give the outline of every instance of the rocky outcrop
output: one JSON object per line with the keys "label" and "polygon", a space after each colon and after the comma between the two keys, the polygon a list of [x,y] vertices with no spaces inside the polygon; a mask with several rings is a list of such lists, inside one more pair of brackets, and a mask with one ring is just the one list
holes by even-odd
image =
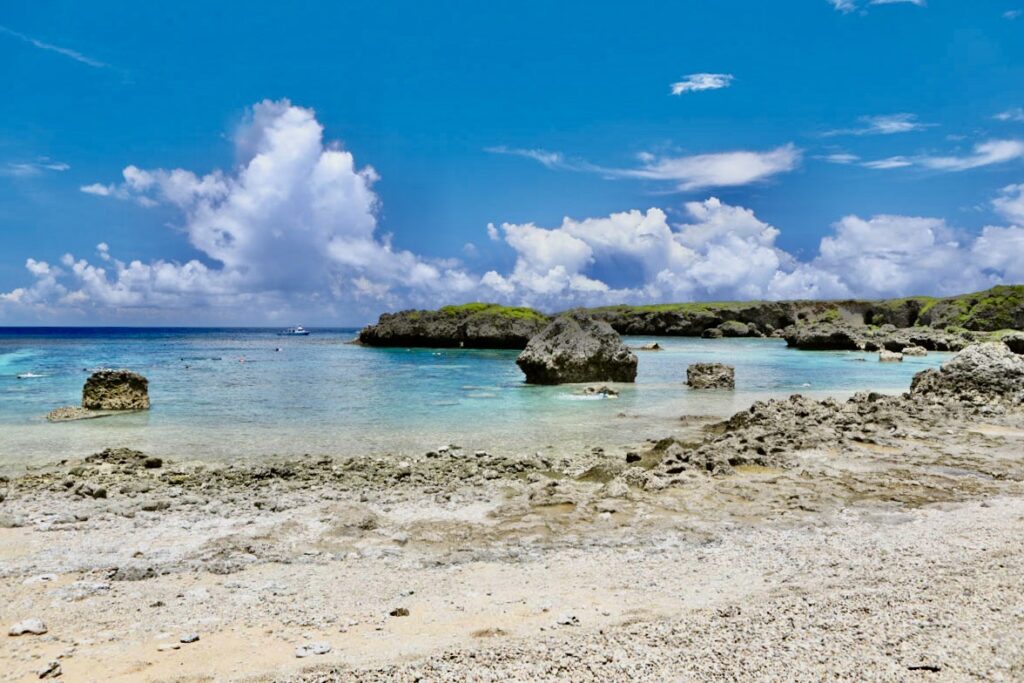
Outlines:
{"label": "rocky outcrop", "polygon": [[879,362],[901,362],[903,359],[903,354],[895,351],[890,351],[886,349],[881,349],[879,352]]}
{"label": "rocky outcrop", "polygon": [[105,413],[99,413],[77,406],[65,406],[54,409],[46,415],[46,419],[51,422],[61,422],[88,419],[107,416]]}
{"label": "rocky outcrop", "polygon": [[911,396],[982,404],[995,401],[1005,401],[1018,404],[1024,401],[1024,358],[1012,352],[1004,343],[987,343],[968,347],[938,369],[930,369],[917,374],[912,380]]}
{"label": "rocky outcrop", "polygon": [[906,437],[909,425],[917,424],[932,432],[957,414],[976,420],[978,415],[992,415],[1020,409],[1024,399],[1024,358],[1013,353],[1002,343],[971,345],[937,370],[929,369],[917,374],[908,393],[898,396],[861,392],[845,402],[828,399],[817,401],[797,394],[783,400],[757,401],[749,408],[710,428],[708,434],[701,443],[683,443],[670,438],[658,443],[645,457],[659,462],[653,470],[656,475],[670,478],[661,485],[670,484],[673,476],[692,470],[728,475],[736,466],[788,467],[792,465],[794,452],[814,449],[832,451],[846,442],[876,443],[881,439]]}
{"label": "rocky outcrop", "polygon": [[696,363],[687,367],[687,384],[693,389],[733,389],[735,385],[735,372],[733,366],[719,363]]}
{"label": "rocky outcrop", "polygon": [[637,357],[622,341],[618,334],[605,322],[597,320],[583,313],[574,313],[558,317],[531,339],[516,361],[526,376],[526,382],[534,384],[551,384],[606,381],[631,382],[635,380],[637,369]]}
{"label": "rocky outcrop", "polygon": [[381,315],[377,324],[366,327],[358,334],[358,342],[369,346],[392,347],[409,347],[523,349],[531,338],[549,323],[549,318],[531,309],[505,307],[492,304],[467,304],[459,306],[447,306],[435,311],[413,310]]}
{"label": "rocky outcrop", "polygon": [[820,322],[812,324],[794,325],[786,328],[785,339],[788,346],[808,350],[856,350],[864,348],[864,343],[858,331],[848,324],[828,322]]}
{"label": "rocky outcrop", "polygon": [[923,357],[928,355],[928,351],[923,347],[915,345],[911,345],[903,348],[901,352],[904,356],[915,357]]}
{"label": "rocky outcrop", "polygon": [[148,393],[148,380],[141,375],[127,370],[102,370],[92,374],[87,380],[83,388],[82,407],[88,410],[104,410],[125,411],[146,410],[150,408],[150,401]]}
{"label": "rocky outcrop", "polygon": [[1017,354],[1024,354],[1024,333],[1016,332],[1007,335],[1002,338],[1002,342],[1012,351]]}
{"label": "rocky outcrop", "polygon": [[875,328],[843,322],[816,322],[787,327],[783,332],[788,346],[806,350],[858,350],[875,351],[886,350],[902,354],[906,348],[918,348],[925,351],[958,351],[968,346],[977,336],[967,331],[953,332],[928,328],[899,328],[888,324]]}

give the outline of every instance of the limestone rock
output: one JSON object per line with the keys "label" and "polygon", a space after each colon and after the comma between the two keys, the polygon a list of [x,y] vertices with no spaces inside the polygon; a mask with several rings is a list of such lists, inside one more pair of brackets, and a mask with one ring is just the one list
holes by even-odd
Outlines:
{"label": "limestone rock", "polygon": [[911,345],[903,348],[901,353],[905,356],[927,356],[928,352],[926,348],[916,345]]}
{"label": "limestone rock", "polygon": [[82,408],[93,410],[146,410],[150,408],[150,402],[148,394],[148,380],[141,375],[127,370],[102,370],[91,374],[83,388]]}
{"label": "limestone rock", "polygon": [[1002,340],[1005,345],[1012,351],[1017,354],[1024,354],[1024,332],[1014,332],[1003,337]]}
{"label": "limestone rock", "polygon": [[605,322],[596,320],[588,315],[580,313],[562,315],[532,338],[516,361],[525,374],[527,383],[538,384],[551,384],[607,381],[634,382],[637,370],[637,357],[622,341],[618,334]]}
{"label": "limestone rock", "polygon": [[1003,399],[1018,403],[1024,398],[1024,358],[1014,353],[1004,343],[987,343],[970,346],[937,369],[927,370],[914,376],[911,386],[911,395],[920,395],[954,396],[959,398],[972,397],[987,399]]}
{"label": "limestone rock", "polygon": [[717,388],[730,389],[735,388],[735,375],[733,366],[719,363],[699,363],[690,365],[687,369],[687,383],[691,388],[700,389],[713,389]]}
{"label": "limestone rock", "polygon": [[881,349],[879,352],[879,362],[901,362],[903,359],[903,353],[892,351],[885,349]]}
{"label": "limestone rock", "polygon": [[47,633],[48,629],[42,620],[37,618],[30,618],[12,625],[8,632],[9,636],[18,636],[30,634],[33,635],[42,635]]}

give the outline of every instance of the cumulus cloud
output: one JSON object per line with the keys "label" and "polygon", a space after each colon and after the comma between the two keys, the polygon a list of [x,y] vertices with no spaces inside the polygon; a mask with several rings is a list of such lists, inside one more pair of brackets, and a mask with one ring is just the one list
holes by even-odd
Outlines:
{"label": "cumulus cloud", "polygon": [[[1024,184],[1010,185],[1002,189],[999,196],[993,200],[993,206],[997,213],[1015,225],[1024,225]],[[1024,259],[1024,252],[1016,254],[1018,257]]]}
{"label": "cumulus cloud", "polygon": [[670,90],[671,94],[676,96],[691,92],[697,92],[711,90],[722,89],[730,86],[735,77],[731,74],[715,73],[694,73],[686,76],[680,81],[670,84]]}
{"label": "cumulus cloud", "polygon": [[[988,227],[976,238],[961,234],[937,218],[882,215],[866,218],[850,215],[836,222],[812,259],[803,262],[777,246],[778,229],[759,219],[751,210],[712,199],[685,204],[686,222],[671,224],[663,211],[654,208],[583,220],[565,219],[559,227],[544,228],[531,224],[504,224],[500,230],[518,257],[511,273],[506,276],[494,271],[487,273],[480,284],[494,296],[548,308],[626,301],[643,302],[724,299],[830,298],[852,296],[880,297],[918,293],[953,294],[1019,278],[1024,262],[1024,229],[1015,227]],[[634,274],[633,282],[618,288],[608,285],[606,274],[624,270]]]}
{"label": "cumulus cloud", "polygon": [[18,301],[61,306],[144,309],[263,306],[265,311],[332,305],[368,297],[387,302],[402,300],[406,294],[453,294],[474,284],[454,263],[433,262],[392,247],[389,236],[377,234],[378,198],[372,187],[378,177],[372,166],[358,167],[352,153],[323,140],[323,131],[312,111],[284,101],[265,101],[253,107],[234,140],[240,165],[230,172],[216,171],[201,175],[185,170],[125,168],[119,183],[86,185],[81,191],[98,196],[137,202],[145,206],[168,205],[181,211],[183,233],[203,257],[185,263],[124,261],[114,258],[105,242],[97,248],[101,266],[67,255],[58,267],[32,260],[36,285],[17,294]]}
{"label": "cumulus cloud", "polygon": [[[780,230],[744,207],[727,204],[714,197],[683,204],[682,219],[672,221],[664,209],[635,210],[588,218],[566,218],[553,228],[525,222],[486,226],[488,250],[507,248],[515,257],[511,268],[475,274],[453,259],[430,259],[396,248],[378,226],[377,172],[336,143],[327,143],[312,111],[281,101],[257,104],[236,137],[237,167],[200,174],[182,169],[125,167],[120,181],[83,187],[99,201],[129,201],[169,207],[179,212],[181,232],[199,256],[186,262],[122,260],[106,241],[98,243],[92,259],[66,254],[53,263],[32,256],[24,262],[32,283],[0,294],[0,317],[11,311],[37,318],[119,319],[194,322],[198,320],[295,321],[295,313],[312,313],[320,320],[361,321],[384,309],[473,300],[492,300],[557,310],[576,305],[721,299],[815,298],[960,292],[1024,278],[1024,184],[1005,187],[993,201],[993,209],[1010,224],[986,227],[976,236],[962,233],[939,218],[881,215],[866,218],[850,214],[837,221],[810,257],[801,259],[778,246]],[[678,166],[652,156],[643,160],[646,176],[694,188],[706,183],[740,183],[766,176],[762,162],[737,155],[723,160],[692,157]],[[776,168],[796,163],[800,152],[782,147]],[[462,251],[476,260],[481,242],[467,244]],[[755,171],[735,169],[735,163],[754,165]]]}

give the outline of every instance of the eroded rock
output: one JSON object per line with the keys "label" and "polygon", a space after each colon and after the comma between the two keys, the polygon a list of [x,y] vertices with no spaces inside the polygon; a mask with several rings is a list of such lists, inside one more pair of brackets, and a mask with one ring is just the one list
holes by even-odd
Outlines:
{"label": "eroded rock", "polygon": [[687,369],[687,384],[693,389],[733,389],[735,385],[735,372],[733,366],[719,363],[698,363],[690,365]]}
{"label": "eroded rock", "polygon": [[150,408],[150,401],[148,393],[148,380],[141,375],[127,370],[100,370],[89,377],[83,388],[82,407],[89,410],[108,410],[127,411],[146,410]]}
{"label": "eroded rock", "polygon": [[550,384],[609,381],[618,382],[634,382],[637,369],[637,357],[622,341],[618,334],[605,322],[596,320],[585,314],[574,313],[561,316],[532,338],[516,361],[526,376],[526,382],[534,384]]}

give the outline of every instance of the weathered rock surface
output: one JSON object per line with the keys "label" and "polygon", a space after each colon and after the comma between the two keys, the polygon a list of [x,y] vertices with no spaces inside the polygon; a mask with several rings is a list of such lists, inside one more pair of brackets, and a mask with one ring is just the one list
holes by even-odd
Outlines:
{"label": "weathered rock surface", "polygon": [[687,384],[693,389],[733,389],[735,385],[735,372],[733,366],[719,363],[696,363],[687,367]]}
{"label": "weathered rock surface", "polygon": [[901,352],[904,356],[921,357],[928,355],[928,351],[923,347],[915,345],[911,345],[903,348]]}
{"label": "weathered rock surface", "polygon": [[968,347],[938,369],[930,369],[917,374],[911,384],[911,395],[918,397],[948,399],[979,404],[984,404],[1001,401],[1019,405],[1024,399],[1024,358],[1012,352],[1005,344],[987,343]]}
{"label": "weathered rock surface", "polygon": [[966,347],[976,338],[970,332],[951,332],[929,328],[897,328],[891,324],[875,328],[844,322],[821,321],[789,326],[783,331],[788,346],[806,350],[855,350],[878,351],[883,349],[895,352],[914,347],[927,351],[958,351]]}
{"label": "weathered rock surface", "polygon": [[711,434],[698,444],[685,444],[669,438],[656,445],[648,457],[661,458],[656,472],[663,476],[677,475],[690,470],[727,474],[738,466],[787,467],[794,452],[812,449],[833,449],[846,441],[873,442],[883,436],[904,433],[910,423],[922,424],[932,431],[955,415],[990,415],[1021,406],[1024,401],[1024,358],[1013,353],[1002,343],[988,343],[969,346],[937,370],[929,369],[915,375],[909,393],[897,397],[862,391],[843,403],[830,399],[818,401],[795,394],[784,400],[757,401],[750,408],[711,428]]}
{"label": "weathered rock surface", "polygon": [[551,384],[607,381],[634,382],[637,369],[637,357],[622,341],[618,334],[605,322],[596,320],[587,314],[576,313],[560,316],[532,338],[516,361],[525,374],[527,383],[538,384]]}
{"label": "weathered rock surface", "polygon": [[52,410],[47,414],[46,419],[51,422],[58,422],[91,419],[104,416],[104,414],[95,412],[78,406],[65,406]]}
{"label": "weathered rock surface", "polygon": [[148,393],[148,380],[141,375],[127,370],[101,370],[90,375],[83,388],[82,407],[89,410],[146,410],[150,408],[150,401]]}
{"label": "weathered rock surface", "polygon": [[881,349],[879,352],[879,362],[901,362],[903,359],[903,354],[895,351],[890,351],[886,349]]}
{"label": "weathered rock surface", "polygon": [[435,311],[412,310],[381,315],[377,324],[368,326],[359,332],[358,341],[369,346],[392,347],[426,347],[449,348],[453,347],[523,349],[531,338],[548,324],[549,317],[527,308],[511,308],[488,304],[468,304],[461,306],[448,306]]}
{"label": "weathered rock surface", "polygon": [[28,618],[11,626],[8,632],[8,636],[35,635],[42,635],[47,633],[48,629],[42,620],[38,618]]}
{"label": "weathered rock surface", "polygon": [[1024,354],[1024,332],[1016,332],[1007,335],[1002,338],[1003,343],[1015,353],[1020,354]]}

